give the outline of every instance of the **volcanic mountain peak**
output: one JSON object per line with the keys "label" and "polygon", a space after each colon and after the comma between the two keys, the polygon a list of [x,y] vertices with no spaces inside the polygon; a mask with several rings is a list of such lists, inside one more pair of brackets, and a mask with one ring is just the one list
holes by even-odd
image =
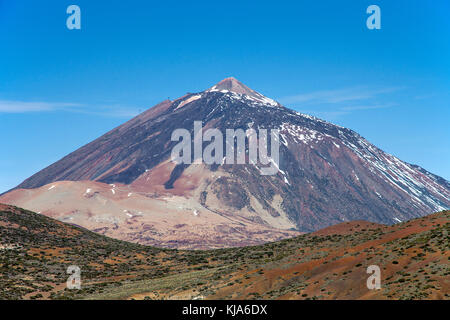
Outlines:
{"label": "volcanic mountain peak", "polygon": [[242,83],[234,77],[230,77],[225,79],[224,79],[206,91],[207,92],[220,92],[225,93],[230,92],[241,95],[244,95],[248,97],[252,100],[265,104],[268,104],[274,106],[280,105],[275,101],[253,90]]}
{"label": "volcanic mountain peak", "polygon": [[[79,149],[29,178],[16,188],[0,197],[0,202],[16,205],[119,238],[142,243],[184,248],[239,246],[271,241],[288,236],[294,230],[308,232],[346,221],[361,220],[389,224],[396,223],[441,210],[450,208],[450,182],[419,167],[410,165],[381,150],[353,131],[286,108],[256,92],[233,78],[229,78],[200,93],[190,93],[176,100],[163,102]],[[171,159],[171,152],[178,142],[172,140],[172,133],[177,129],[193,130],[193,123],[201,119],[204,128],[214,128],[224,132],[228,129],[262,128],[279,130],[279,172],[272,176],[261,175],[259,164],[176,165]]]}
{"label": "volcanic mountain peak", "polygon": [[250,95],[254,94],[255,91],[249,88],[234,77],[231,77],[224,79],[219,82],[207,91],[220,91],[224,90],[234,92],[240,94],[245,94]]}

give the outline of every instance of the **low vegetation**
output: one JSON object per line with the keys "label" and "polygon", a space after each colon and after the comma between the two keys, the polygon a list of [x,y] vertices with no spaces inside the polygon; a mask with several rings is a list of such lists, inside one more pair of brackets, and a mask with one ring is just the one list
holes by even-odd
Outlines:
{"label": "low vegetation", "polygon": [[[450,212],[446,211],[392,226],[374,225],[363,229],[357,222],[343,223],[331,233],[310,234],[259,246],[202,251],[184,251],[149,247],[108,238],[75,226],[65,224],[35,213],[11,206],[0,206],[0,299],[231,299],[449,299],[450,260],[449,247]],[[369,290],[365,283],[369,276],[366,272],[368,265],[378,265],[381,270],[382,286],[381,290]],[[80,266],[82,283],[81,290],[70,290],[66,288],[67,268],[72,265]]]}

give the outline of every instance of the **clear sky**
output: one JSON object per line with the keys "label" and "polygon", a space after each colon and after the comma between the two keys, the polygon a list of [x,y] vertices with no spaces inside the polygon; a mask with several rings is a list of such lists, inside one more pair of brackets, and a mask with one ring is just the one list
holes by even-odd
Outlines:
{"label": "clear sky", "polygon": [[[134,1],[65,0],[51,1],[0,0],[0,193],[15,186],[29,176],[167,97],[176,98],[188,92],[202,91],[224,78],[233,76],[252,88],[298,111],[311,114],[354,130],[382,149],[408,162],[416,164],[449,180],[450,176],[450,129],[450,1],[407,0],[273,1]],[[381,9],[381,30],[368,30],[366,26],[366,7],[376,3]],[[81,30],[68,30],[66,26],[66,8],[75,3],[81,8]]]}

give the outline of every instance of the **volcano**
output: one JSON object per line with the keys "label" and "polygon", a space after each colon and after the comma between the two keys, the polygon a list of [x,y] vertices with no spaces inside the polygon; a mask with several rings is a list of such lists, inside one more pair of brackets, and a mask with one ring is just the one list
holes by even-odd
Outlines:
{"label": "volcano", "polygon": [[[27,179],[14,189],[0,197],[0,202],[16,205],[123,240],[174,248],[213,248],[256,244],[290,237],[302,232],[310,232],[346,221],[365,220],[376,223],[393,224],[450,208],[450,182],[418,166],[407,163],[381,150],[353,131],[305,114],[291,110],[255,91],[233,78],[226,78],[203,92],[187,94],[173,101],[166,100],[77,150]],[[279,129],[279,171],[274,175],[261,175],[261,168],[257,163],[208,165],[204,163],[176,164],[171,160],[171,152],[177,142],[171,140],[172,132],[180,127],[193,133],[194,121],[202,121],[203,129],[216,128],[223,132],[227,129]]]}

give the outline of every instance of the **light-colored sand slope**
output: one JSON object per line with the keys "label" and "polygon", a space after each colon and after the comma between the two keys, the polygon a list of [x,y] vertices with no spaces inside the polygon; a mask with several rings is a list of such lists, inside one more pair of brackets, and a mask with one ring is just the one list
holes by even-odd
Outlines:
{"label": "light-colored sand slope", "polygon": [[254,222],[241,216],[215,212],[202,205],[195,197],[187,197],[176,194],[178,189],[171,193],[167,192],[163,193],[161,188],[143,192],[142,185],[138,186],[114,184],[107,184],[90,181],[62,181],[49,184],[36,189],[21,189],[15,190],[1,197],[1,202],[18,206],[69,223],[81,226],[93,231],[118,239],[150,245],[179,248],[195,248],[200,249],[252,245],[298,235],[295,231],[277,229]]}

